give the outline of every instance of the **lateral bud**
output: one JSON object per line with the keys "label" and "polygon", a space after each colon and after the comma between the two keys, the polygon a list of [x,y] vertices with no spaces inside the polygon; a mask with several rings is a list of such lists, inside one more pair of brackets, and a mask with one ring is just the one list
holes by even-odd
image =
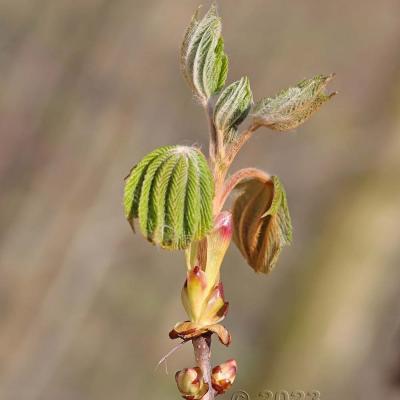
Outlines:
{"label": "lateral bud", "polygon": [[219,365],[213,368],[212,373],[212,386],[217,393],[218,394],[222,394],[229,390],[233,383],[236,377],[237,371],[237,362],[233,359]]}
{"label": "lateral bud", "polygon": [[187,400],[198,400],[202,399],[204,395],[208,392],[209,386],[204,380],[203,375],[199,367],[193,368],[186,368],[180,371],[175,374],[175,379],[179,390],[183,398]]}

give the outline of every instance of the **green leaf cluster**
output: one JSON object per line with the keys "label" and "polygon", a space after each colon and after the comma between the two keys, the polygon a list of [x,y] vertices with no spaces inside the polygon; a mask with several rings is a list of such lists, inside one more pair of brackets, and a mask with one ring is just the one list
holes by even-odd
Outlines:
{"label": "green leaf cluster", "polygon": [[[274,98],[265,98],[253,105],[253,97],[249,79],[245,77],[224,87],[227,79],[228,63],[221,34],[222,24],[214,3],[203,17],[199,18],[199,9],[195,13],[187,30],[181,48],[181,66],[184,76],[195,95],[206,109],[210,124],[210,159],[214,176],[222,179],[217,183],[218,191],[214,205],[219,213],[227,196],[220,194],[229,167],[239,150],[259,127],[264,126],[274,130],[287,131],[294,129],[306,121],[326,102],[337,93],[325,94],[325,88],[334,75],[319,75],[311,79],[306,79],[294,86],[279,92]],[[125,214],[133,229],[137,219],[142,234],[151,242],[167,249],[187,249],[193,241],[191,256],[203,261],[206,247],[211,248],[211,236],[201,246],[196,243],[210,233],[213,223],[214,180],[204,155],[197,148],[184,146],[166,146],[155,150],[149,154],[133,168],[125,183],[124,200]],[[238,173],[228,189],[228,193],[239,183],[241,191],[233,206],[234,241],[254,271],[267,273],[273,269],[283,246],[291,243],[292,231],[285,191],[279,179],[247,168],[244,173]],[[250,115],[251,119],[249,127],[240,134],[237,127]]]}
{"label": "green leaf cluster", "polygon": [[237,187],[242,191],[235,201],[233,208],[234,240],[240,251],[251,267],[257,272],[268,273],[273,269],[277,262],[280,253],[283,247],[291,243],[292,237],[292,233],[291,220],[288,208],[287,200],[285,191],[278,177],[274,176],[272,178],[264,180],[259,178],[251,178],[242,183]]}
{"label": "green leaf cluster", "polygon": [[283,90],[274,98],[266,98],[258,102],[251,113],[254,121],[259,124],[278,131],[288,131],[296,128],[310,118],[322,105],[336,94],[336,92],[326,95],[324,91],[328,83],[334,76],[334,74],[327,76],[319,75],[311,79],[303,80],[294,87]]}
{"label": "green leaf cluster", "polygon": [[186,249],[192,241],[201,239],[211,230],[213,221],[212,208],[212,201],[214,194],[214,186],[213,179],[204,155],[197,148],[184,146],[166,146],[157,149],[150,153],[132,169],[125,182],[124,197],[124,203],[125,215],[134,230],[134,221],[138,219],[140,231],[149,241],[166,249]]}
{"label": "green leaf cluster", "polygon": [[224,85],[227,77],[228,67],[228,59],[224,51],[224,43],[221,36],[222,24],[215,5],[214,4],[201,20],[198,17],[198,9],[193,18],[186,32],[181,48],[181,66],[184,76],[192,90],[202,103],[206,104],[211,96],[220,90]]}

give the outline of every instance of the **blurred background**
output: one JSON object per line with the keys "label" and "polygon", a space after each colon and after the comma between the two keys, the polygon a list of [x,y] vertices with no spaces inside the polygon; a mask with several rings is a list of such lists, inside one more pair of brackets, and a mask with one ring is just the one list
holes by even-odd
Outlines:
{"label": "blurred background", "polygon": [[[168,376],[163,365],[155,371],[158,360],[176,344],[168,339],[169,328],[186,317],[179,300],[185,267],[182,253],[170,253],[154,248],[139,235],[133,235],[122,213],[123,178],[139,159],[154,148],[166,144],[198,144],[207,152],[207,126],[202,110],[196,105],[179,72],[178,53],[183,33],[199,1],[157,0],[0,0],[0,396],[1,400],[179,399],[173,379],[174,371],[194,364],[190,343],[168,359]],[[392,0],[319,1],[315,0],[222,0],[217,2],[224,22],[224,37],[230,61],[229,82],[248,74],[256,100],[319,73],[337,72],[337,78],[330,86],[341,93],[295,133],[281,134],[261,129],[246,146],[233,167],[255,166],[280,176],[286,186],[294,227],[294,244],[284,251],[277,268],[270,276],[256,276],[232,245],[221,272],[231,309],[225,322],[234,337],[229,350],[214,341],[213,360],[215,364],[234,357],[240,365],[235,390],[246,390],[254,399],[262,390],[320,390],[322,399],[398,399],[400,395],[400,56],[400,1]]]}

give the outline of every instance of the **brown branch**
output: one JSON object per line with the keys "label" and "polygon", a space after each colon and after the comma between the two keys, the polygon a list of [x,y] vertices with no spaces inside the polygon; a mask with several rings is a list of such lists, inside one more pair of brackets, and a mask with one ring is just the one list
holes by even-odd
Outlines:
{"label": "brown branch", "polygon": [[211,337],[210,333],[205,335],[201,336],[194,339],[192,341],[194,349],[195,358],[197,366],[201,369],[205,382],[209,385],[209,389],[208,393],[204,396],[202,400],[214,400],[215,394],[211,381],[211,370],[212,372],[211,363]]}

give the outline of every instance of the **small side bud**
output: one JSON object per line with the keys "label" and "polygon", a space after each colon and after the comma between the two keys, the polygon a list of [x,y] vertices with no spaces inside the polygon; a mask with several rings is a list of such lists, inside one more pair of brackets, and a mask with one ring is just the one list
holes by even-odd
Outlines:
{"label": "small side bud", "polygon": [[187,368],[177,372],[175,375],[175,379],[179,390],[183,398],[187,400],[198,400],[202,399],[204,395],[208,392],[209,387],[207,383],[205,383],[201,370],[197,367],[193,368]]}
{"label": "small side bud", "polygon": [[232,359],[213,368],[212,373],[212,385],[215,390],[218,394],[222,394],[229,390],[233,383],[236,377],[237,371],[237,364],[235,360]]}

